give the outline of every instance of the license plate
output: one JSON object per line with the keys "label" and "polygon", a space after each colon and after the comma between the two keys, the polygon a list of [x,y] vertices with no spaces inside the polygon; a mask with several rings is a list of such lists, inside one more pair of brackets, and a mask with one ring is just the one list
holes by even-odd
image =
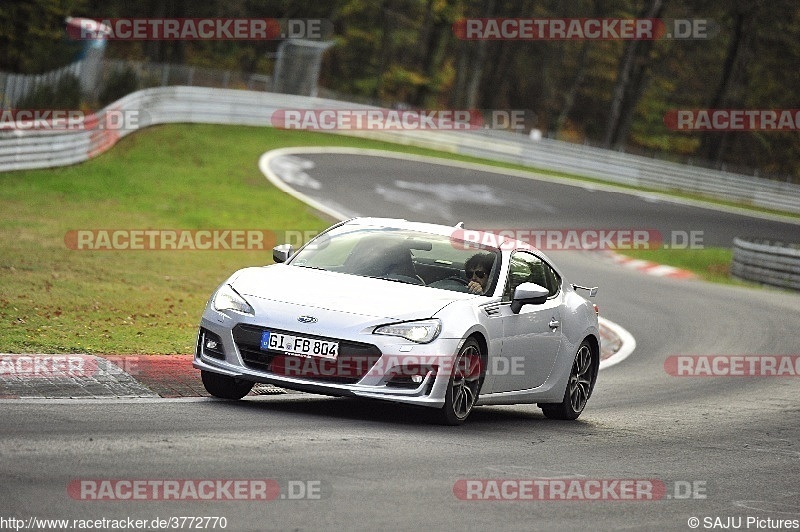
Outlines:
{"label": "license plate", "polygon": [[338,355],[338,342],[327,341],[302,337],[267,331],[263,331],[261,339],[261,350],[276,350],[298,355],[319,357],[335,359]]}

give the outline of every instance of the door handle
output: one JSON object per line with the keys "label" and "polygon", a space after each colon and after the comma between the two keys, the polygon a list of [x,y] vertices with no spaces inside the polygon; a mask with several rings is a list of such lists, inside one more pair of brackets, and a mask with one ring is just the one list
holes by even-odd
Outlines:
{"label": "door handle", "polygon": [[559,327],[560,325],[560,321],[554,319],[551,319],[550,323],[549,321],[549,327],[554,329]]}

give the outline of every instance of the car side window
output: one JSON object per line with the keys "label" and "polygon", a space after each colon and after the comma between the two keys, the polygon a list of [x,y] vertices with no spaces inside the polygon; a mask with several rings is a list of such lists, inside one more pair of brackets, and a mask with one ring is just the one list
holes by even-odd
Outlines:
{"label": "car side window", "polygon": [[546,263],[534,255],[530,253],[522,251],[517,251],[512,254],[509,265],[509,272],[502,300],[505,301],[511,301],[515,289],[521,284],[525,282],[531,282],[548,289],[550,297],[557,294],[560,288],[561,280],[557,273]]}
{"label": "car side window", "polygon": [[550,265],[544,262],[543,261],[543,266],[545,271],[545,275],[547,279],[549,285],[545,285],[549,291],[549,297],[556,295],[560,291],[562,282],[560,277]]}

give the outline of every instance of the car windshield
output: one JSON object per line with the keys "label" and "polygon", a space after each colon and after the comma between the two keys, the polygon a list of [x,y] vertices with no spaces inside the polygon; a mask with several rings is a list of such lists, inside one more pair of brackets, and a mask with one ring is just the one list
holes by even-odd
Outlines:
{"label": "car windshield", "polygon": [[288,264],[295,266],[313,268],[367,277],[372,277],[454,291],[467,292],[468,280],[465,275],[465,266],[469,265],[471,270],[476,270],[485,287],[484,294],[493,292],[500,264],[498,249],[454,238],[411,230],[346,224],[333,229],[317,237],[292,257]]}

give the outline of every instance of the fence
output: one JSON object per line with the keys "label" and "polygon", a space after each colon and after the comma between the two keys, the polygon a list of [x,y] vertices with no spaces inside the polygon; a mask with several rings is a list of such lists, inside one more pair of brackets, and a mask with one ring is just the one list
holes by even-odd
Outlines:
{"label": "fence", "polygon": [[136,75],[141,88],[163,87],[176,85],[257,90],[269,90],[272,86],[272,77],[267,75],[249,74],[245,72],[167,63],[146,62],[125,60],[106,60],[104,70],[106,78],[113,73],[131,69]]}
{"label": "fence", "polygon": [[[694,167],[549,139],[534,141],[524,135],[488,130],[468,131],[353,131],[345,133],[394,142],[442,150],[460,154],[597,178],[610,182],[665,191],[680,191],[800,214],[800,185]],[[368,106],[332,100],[263,92],[197,87],[171,86],[145,89],[128,95],[97,113],[99,125],[91,130],[74,132],[50,131],[0,130],[0,171],[59,166],[83,161],[109,148],[121,137],[131,133],[132,129],[101,129],[107,110],[136,111],[140,114],[139,128],[162,123],[207,123],[270,126],[273,111],[280,109],[368,109]]]}
{"label": "fence", "polygon": [[92,99],[97,97],[104,69],[103,60],[105,48],[105,40],[87,40],[77,59],[67,66],[42,74],[20,74],[0,72],[0,109],[9,109],[14,107],[38,90],[44,88],[56,89],[62,80],[68,77],[72,77],[78,80],[81,94],[75,96]]}
{"label": "fence", "polygon": [[738,278],[779,287],[800,290],[800,244],[794,243],[790,244],[770,241],[766,239],[745,238],[734,238],[733,260],[731,266],[731,275]]}
{"label": "fence", "polygon": [[81,77],[86,60],[79,60],[63,67],[43,74],[33,75],[17,74],[0,72],[0,109],[12,108],[20,101],[40,87],[45,86],[54,87],[58,86],[59,82],[67,76]]}
{"label": "fence", "polygon": [[277,60],[274,75],[261,74],[180,64],[104,59],[102,50],[98,48],[88,48],[83,57],[64,67],[43,74],[31,75],[0,72],[0,109],[10,109],[36,90],[45,86],[55,88],[64,77],[73,76],[79,80],[83,97],[95,100],[110,77],[119,72],[128,70],[135,73],[139,88],[163,87],[176,85],[270,91],[317,96],[318,80],[322,54],[333,42],[310,42],[294,40],[284,42],[278,52],[265,55]]}

